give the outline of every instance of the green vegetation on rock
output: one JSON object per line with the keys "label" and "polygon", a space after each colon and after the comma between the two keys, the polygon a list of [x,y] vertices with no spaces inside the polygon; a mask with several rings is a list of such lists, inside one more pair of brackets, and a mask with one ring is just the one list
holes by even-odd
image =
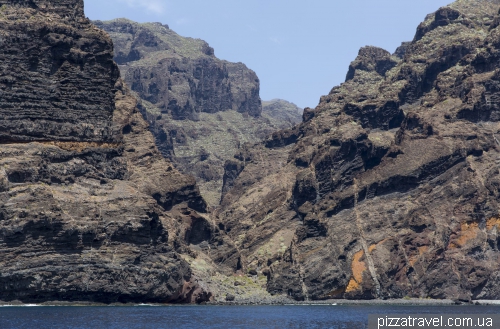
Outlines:
{"label": "green vegetation on rock", "polygon": [[126,81],[140,101],[141,110],[151,125],[151,130],[155,136],[157,145],[164,156],[172,160],[178,169],[187,174],[194,175],[200,188],[201,193],[210,205],[217,206],[221,197],[224,163],[233,157],[244,143],[256,143],[262,140],[268,135],[280,129],[288,128],[301,121],[300,109],[293,104],[282,100],[265,101],[263,109],[259,95],[259,81],[256,75],[243,64],[223,61],[215,57],[213,49],[203,40],[181,37],[167,26],[159,23],[136,23],[122,18],[107,22],[96,21],[95,24],[108,32],[113,40],[115,47],[115,58]]}

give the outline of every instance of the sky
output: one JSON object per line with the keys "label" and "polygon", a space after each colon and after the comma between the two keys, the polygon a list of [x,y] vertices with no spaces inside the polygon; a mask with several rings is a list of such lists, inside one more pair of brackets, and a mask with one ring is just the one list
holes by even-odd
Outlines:
{"label": "sky", "polygon": [[234,62],[243,62],[259,76],[261,89],[260,93],[263,100],[279,98],[292,102],[303,108],[316,106],[321,96],[328,94],[331,89],[344,81],[350,62],[356,58],[359,48],[368,45],[380,47],[392,52],[404,41],[411,41],[419,23],[423,21],[426,15],[435,11],[440,7],[449,4],[451,0],[290,0],[85,0],[85,13],[92,20],[106,20],[123,17],[139,22],[161,22],[182,36],[204,39],[213,47],[218,58]]}

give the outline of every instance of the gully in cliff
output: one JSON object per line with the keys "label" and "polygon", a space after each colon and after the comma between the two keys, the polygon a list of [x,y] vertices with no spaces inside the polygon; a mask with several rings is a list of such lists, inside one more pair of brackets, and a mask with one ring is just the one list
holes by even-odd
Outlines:
{"label": "gully in cliff", "polygon": [[267,141],[244,149],[225,168],[226,185],[217,217],[242,254],[243,267],[259,269],[268,276],[267,289],[272,294],[287,294],[297,300],[354,299],[387,299],[409,297],[467,301],[500,298],[499,251],[499,160],[500,80],[498,65],[500,58],[499,1],[457,1],[432,14],[418,27],[414,40],[404,44],[393,54],[375,47],[364,47],[350,65],[345,82],[323,97],[316,108],[304,110],[304,122],[293,128],[273,134]]}
{"label": "gully in cliff", "polygon": [[[464,301],[500,299],[500,206],[499,149],[500,115],[500,21],[498,1],[459,0],[428,16],[418,27],[414,39],[392,53],[376,47],[363,47],[349,67],[345,82],[323,97],[316,109],[305,109],[302,123],[271,133],[262,142],[234,146],[236,151],[216,172],[207,150],[177,163],[186,172],[195,167],[199,179],[223,181],[211,202],[222,196],[216,211],[209,214],[194,177],[183,174],[158,151],[155,140],[168,158],[175,155],[173,144],[183,145],[188,138],[179,130],[160,125],[172,120],[196,122],[203,114],[227,115],[229,109],[241,116],[258,117],[261,113],[258,79],[243,65],[218,61],[206,43],[197,40],[197,59],[164,58],[153,68],[136,64],[155,51],[171,51],[164,35],[176,36],[163,24],[140,25],[129,21],[97,22],[122,42],[116,58],[120,64],[131,63],[123,72],[133,91],[125,85],[115,62],[111,37],[84,17],[82,1],[0,1],[0,300],[28,302],[54,301],[187,303],[204,302],[265,303],[269,302],[416,298]],[[245,89],[233,91],[236,74]],[[137,44],[123,42],[124,35],[137,37]],[[195,141],[200,133],[193,129],[190,138]],[[152,123],[153,137],[143,115]],[[133,92],[142,97],[139,106]]]}

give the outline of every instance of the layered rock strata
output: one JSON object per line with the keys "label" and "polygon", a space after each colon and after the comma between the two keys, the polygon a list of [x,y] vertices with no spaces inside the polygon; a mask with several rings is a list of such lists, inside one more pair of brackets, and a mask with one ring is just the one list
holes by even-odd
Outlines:
{"label": "layered rock strata", "polygon": [[117,19],[110,21],[96,21],[95,24],[109,33],[115,44],[115,59],[125,80],[141,101],[141,111],[150,124],[158,147],[164,156],[168,158],[184,173],[194,175],[204,197],[211,206],[216,206],[220,203],[224,163],[233,156],[241,145],[247,142],[254,143],[263,139],[274,131],[291,127],[298,117],[295,105],[284,102],[274,101],[267,103],[267,111],[263,111],[259,94],[259,80],[256,74],[241,63],[233,63],[216,58],[213,49],[203,40],[181,37],[167,26],[159,23],[147,23],[141,24],[124,19]]}
{"label": "layered rock strata", "polygon": [[237,252],[232,258],[230,248],[204,214],[206,207],[193,178],[179,173],[157,150],[147,124],[137,108],[137,102],[120,79],[117,67],[114,63],[111,39],[83,16],[83,1],[0,1],[1,69],[0,89],[0,255],[0,301],[40,302],[45,301],[138,302],[199,302],[211,299],[211,293],[193,277],[192,267],[185,261],[186,257],[195,257],[189,245],[195,243],[212,244],[214,258],[222,247],[227,261],[238,258]]}
{"label": "layered rock strata", "polygon": [[0,20],[0,63],[0,141],[37,141],[53,140],[97,142],[114,142],[115,134],[110,126],[114,108],[114,95],[110,92],[119,77],[119,71],[113,60],[113,48],[104,32],[90,25],[83,14],[83,4],[74,5],[74,1],[53,2],[49,1],[1,1]]}
{"label": "layered rock strata", "polygon": [[163,114],[169,114],[174,120],[197,119],[200,112],[213,113],[221,111],[233,110],[253,116],[259,116],[261,112],[261,101],[259,95],[259,81],[254,72],[241,63],[233,63],[217,59],[214,55],[214,50],[203,40],[181,37],[165,25],[158,23],[148,23],[140,24],[124,19],[118,19],[113,21],[103,22],[99,21],[93,22],[99,27],[108,32],[113,39],[117,51],[115,57],[125,80],[135,92],[158,109]]}
{"label": "layered rock strata", "polygon": [[500,156],[500,88],[500,21],[498,1],[477,1],[459,0],[429,16],[418,27],[414,41],[402,45],[394,55],[375,47],[363,47],[349,69],[345,83],[332,89],[315,109],[305,109],[302,123],[294,128],[277,132],[260,144],[244,147],[226,166],[221,207],[218,211],[218,221],[242,253],[242,265],[245,270],[259,272],[268,276],[267,290],[276,294],[286,294],[298,300],[337,298],[359,299],[416,297],[467,300],[500,298],[499,264],[500,256],[499,162]]}

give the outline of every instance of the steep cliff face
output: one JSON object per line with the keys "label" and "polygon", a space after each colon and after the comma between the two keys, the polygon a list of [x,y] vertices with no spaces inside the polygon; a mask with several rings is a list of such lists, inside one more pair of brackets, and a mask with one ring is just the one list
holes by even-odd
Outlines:
{"label": "steep cliff face", "polygon": [[[63,1],[55,3],[50,1],[3,1],[0,13],[0,42],[1,46],[0,61],[9,64],[0,66],[0,141],[26,141],[54,139],[72,141],[113,142],[114,133],[110,130],[114,106],[113,89],[119,75],[119,71],[112,57],[112,44],[104,32],[90,25],[83,14],[83,3],[74,6],[74,1]],[[10,8],[17,6],[16,11]]]}
{"label": "steep cliff face", "polygon": [[44,14],[55,14],[66,23],[74,25],[80,23],[85,23],[84,8],[82,1],[66,0],[60,0],[56,2],[48,0],[0,0],[0,6],[6,5],[7,6],[15,6],[25,8],[34,9],[38,12]]}
{"label": "steep cliff face", "polygon": [[500,298],[499,192],[500,124],[499,92],[500,36],[499,1],[476,1],[460,0],[431,14],[419,25],[414,41],[403,44],[394,55],[374,47],[363,48],[349,69],[345,82],[323,97],[316,109],[305,109],[302,124],[291,129],[278,132],[262,143],[242,149],[226,166],[222,202],[217,218],[242,252],[242,267],[257,269],[268,276],[268,290],[273,293],[285,293],[297,299],[430,297],[467,300]]}
{"label": "steep cliff face", "polygon": [[[137,102],[119,78],[119,71],[114,63],[111,39],[83,16],[83,1],[0,1],[1,70],[0,87],[0,255],[0,301],[41,302],[51,300],[109,302],[155,301],[160,302],[207,301],[211,294],[193,279],[191,266],[183,259],[190,253],[188,237],[207,231],[206,239],[212,243],[218,239],[215,229],[203,215],[207,207],[200,195],[194,179],[178,172],[157,150],[147,124],[136,107]],[[193,223],[205,223],[203,230]],[[217,243],[224,249],[228,244]]]}
{"label": "steep cliff face", "polygon": [[214,51],[204,40],[185,38],[178,35],[167,26],[159,23],[150,23],[140,24],[124,19],[118,19],[107,22],[96,21],[95,24],[110,34],[117,50],[116,59],[125,80],[138,95],[155,107],[163,114],[168,114],[175,120],[191,119],[196,121],[200,112],[213,113],[232,110],[256,117],[261,114],[261,103],[259,95],[259,81],[254,72],[246,68],[245,64],[222,61],[214,57]]}
{"label": "steep cliff face", "polygon": [[[203,40],[181,37],[165,25],[158,23],[148,23],[140,24],[124,19],[118,19],[106,22],[96,21],[95,24],[109,33],[115,45],[115,59],[125,80],[141,101],[141,111],[150,123],[158,147],[164,156],[170,159],[178,169],[185,173],[194,175],[205,199],[212,207],[219,204],[221,195],[224,163],[233,156],[241,145],[247,142],[254,143],[261,140],[274,131],[292,126],[287,115],[273,111],[262,113],[262,107],[259,95],[259,81],[255,73],[241,63],[233,63],[221,60],[215,57],[213,49]],[[293,121],[297,115],[291,114]],[[280,120],[286,115],[286,120]]]}

